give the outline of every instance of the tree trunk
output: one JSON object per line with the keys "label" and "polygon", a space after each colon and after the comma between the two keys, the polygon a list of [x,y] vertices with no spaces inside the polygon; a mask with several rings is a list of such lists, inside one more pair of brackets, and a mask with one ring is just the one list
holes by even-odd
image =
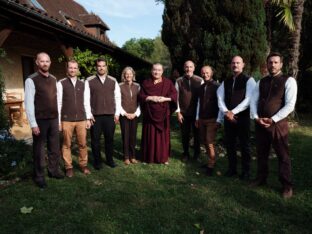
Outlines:
{"label": "tree trunk", "polygon": [[270,1],[266,0],[263,1],[265,10],[266,18],[265,24],[266,26],[267,34],[267,38],[268,50],[267,54],[269,54],[271,52],[272,44],[272,11],[272,6]]}
{"label": "tree trunk", "polygon": [[289,56],[290,54],[289,63],[289,74],[295,78],[296,80],[299,71],[298,67],[300,51],[300,45],[301,31],[302,25],[301,27],[302,18],[304,10],[304,4],[305,0],[298,0],[294,2],[293,13],[293,17],[294,21],[295,29],[292,33],[291,31],[290,41]]}

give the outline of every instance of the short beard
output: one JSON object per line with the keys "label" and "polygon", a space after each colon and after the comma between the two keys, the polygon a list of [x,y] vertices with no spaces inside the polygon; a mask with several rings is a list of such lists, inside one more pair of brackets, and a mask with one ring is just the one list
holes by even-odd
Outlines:
{"label": "short beard", "polygon": [[45,73],[49,71],[49,67],[47,68],[39,68],[40,71]]}

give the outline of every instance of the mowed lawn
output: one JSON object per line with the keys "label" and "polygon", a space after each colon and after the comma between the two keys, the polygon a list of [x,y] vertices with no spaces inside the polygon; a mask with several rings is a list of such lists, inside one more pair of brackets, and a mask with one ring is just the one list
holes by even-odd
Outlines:
{"label": "mowed lawn", "polygon": [[[251,189],[237,178],[227,178],[221,175],[208,178],[200,167],[205,160],[205,156],[202,152],[201,162],[190,162],[186,164],[181,162],[182,147],[180,143],[180,133],[176,126],[172,126],[171,140],[172,144],[172,157],[168,166],[140,164],[127,166],[123,164],[121,151],[120,128],[116,128],[116,161],[119,167],[112,169],[106,166],[100,171],[92,170],[91,176],[84,176],[79,170],[76,162],[75,167],[75,174],[73,178],[61,180],[47,178],[48,187],[42,191],[36,187],[30,177],[0,191],[0,233],[142,233],[272,233],[312,233],[312,123],[309,116],[299,120],[299,126],[292,129],[290,137],[291,155],[293,166],[293,179],[295,184],[294,197],[289,200],[282,199],[280,195],[280,187],[277,174],[277,158],[270,159],[270,175],[267,187]],[[227,161],[225,157],[218,157],[216,170],[223,174],[227,166]],[[23,207],[33,207],[32,213],[24,214],[19,209]],[[252,160],[252,174],[255,175],[256,167],[256,161]],[[142,131],[138,130],[139,139]],[[93,160],[89,151],[90,162]]]}

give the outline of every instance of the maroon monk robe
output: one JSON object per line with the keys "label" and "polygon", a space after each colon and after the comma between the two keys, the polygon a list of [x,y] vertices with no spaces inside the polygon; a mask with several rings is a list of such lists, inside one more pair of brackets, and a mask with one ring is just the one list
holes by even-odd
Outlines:
{"label": "maroon monk robe", "polygon": [[[142,141],[141,140],[142,161],[149,163],[163,163],[167,162],[170,155],[170,115],[173,113],[177,106],[177,92],[172,82],[168,79],[163,77],[161,82],[154,84],[153,80],[152,78],[144,80],[141,87],[139,95],[139,99],[143,116]],[[146,98],[149,96],[160,96],[172,98],[170,102],[156,103],[150,101],[146,102]]]}

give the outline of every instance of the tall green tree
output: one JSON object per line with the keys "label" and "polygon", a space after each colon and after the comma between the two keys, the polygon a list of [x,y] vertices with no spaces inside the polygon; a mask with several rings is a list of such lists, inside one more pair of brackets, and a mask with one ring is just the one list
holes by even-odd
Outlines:
{"label": "tall green tree", "polygon": [[154,50],[154,43],[153,39],[142,38],[136,39],[137,38],[133,38],[127,41],[126,41],[122,48],[123,49],[132,54],[136,56],[150,61],[151,56]]}
{"label": "tall green tree", "polygon": [[265,20],[265,13],[262,0],[244,0],[236,1],[226,0],[222,1],[204,0],[197,0],[195,5],[193,0],[163,0],[165,7],[163,17],[162,39],[169,49],[173,68],[177,68],[181,71],[185,60],[190,59],[196,63],[198,68],[205,64],[211,64],[216,70],[215,77],[222,80],[229,75],[229,69],[228,65],[232,56],[237,55],[241,55],[244,59],[247,66],[246,68],[248,72],[253,73],[259,71],[260,67],[264,62],[267,49],[265,28],[264,24]]}
{"label": "tall green tree", "polygon": [[123,49],[132,54],[145,59],[153,63],[159,62],[160,63],[167,67],[170,67],[170,55],[168,49],[164,43],[163,42],[160,36],[155,37],[157,38],[151,39],[143,38],[137,39],[133,38],[125,42],[125,43],[122,47]]}
{"label": "tall green tree", "polygon": [[77,61],[79,65],[79,69],[80,73],[79,76],[81,79],[85,79],[90,76],[94,74],[96,74],[96,65],[95,63],[96,59],[100,58],[100,57],[105,59],[107,63],[108,67],[109,74],[118,77],[120,76],[120,66],[115,59],[111,56],[107,54],[104,55],[102,54],[95,53],[89,49],[83,50],[82,50],[78,47],[74,49],[74,54],[72,58],[67,58],[64,56],[62,56],[58,59],[60,63],[61,62],[65,61],[68,59],[73,59]]}
{"label": "tall green tree", "polygon": [[304,12],[302,20],[301,46],[300,47],[299,73],[298,78],[298,87],[300,91],[298,94],[298,99],[297,104],[298,110],[305,113],[312,112],[312,94],[311,90],[312,84],[312,52],[311,54],[312,48],[312,1],[306,1],[304,7]]}

